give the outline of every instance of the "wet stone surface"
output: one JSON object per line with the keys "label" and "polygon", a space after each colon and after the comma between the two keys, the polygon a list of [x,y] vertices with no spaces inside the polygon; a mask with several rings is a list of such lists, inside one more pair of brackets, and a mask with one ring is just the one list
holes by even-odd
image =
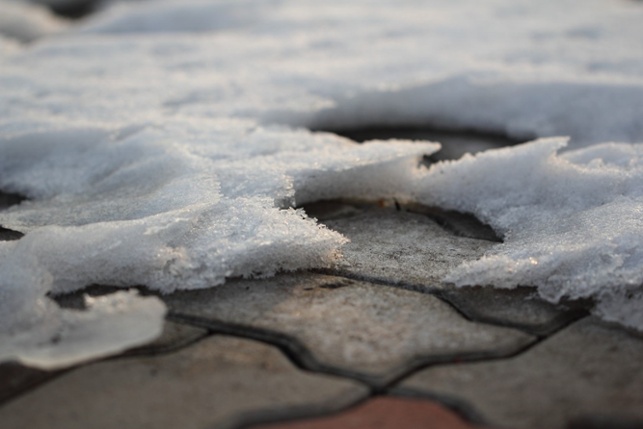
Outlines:
{"label": "wet stone surface", "polygon": [[273,416],[279,413],[316,413],[333,411],[365,397],[368,390],[356,382],[300,371],[276,348],[250,340],[214,335],[175,353],[156,357],[139,357],[106,361],[83,367],[59,377],[36,390],[23,395],[0,408],[0,419],[3,429],[26,428],[177,428],[234,427],[246,419],[258,419],[262,413]]}
{"label": "wet stone surface", "polygon": [[516,330],[471,322],[465,319],[449,305],[432,295],[338,277],[310,274],[306,275],[284,275],[260,281],[236,281],[213,289],[177,293],[163,297],[174,317],[183,318],[193,322],[200,321],[205,326],[236,325],[241,332],[251,335],[254,330],[270,337],[270,333],[285,336],[285,344],[290,339],[310,353],[309,359],[304,358],[305,364],[313,368],[331,368],[380,384],[385,382],[423,363],[505,355],[513,353],[532,342],[535,338]]}
{"label": "wet stone surface", "polygon": [[519,355],[505,360],[438,366],[419,372],[400,384],[400,391],[418,391],[465,401],[475,409],[491,424],[503,427],[524,428],[563,428],[572,422],[613,422],[613,427],[618,427],[617,421],[630,421],[643,428],[643,373],[640,360],[643,355],[643,342],[640,336],[633,335],[621,329],[606,326],[592,317],[587,317],[573,324]]}

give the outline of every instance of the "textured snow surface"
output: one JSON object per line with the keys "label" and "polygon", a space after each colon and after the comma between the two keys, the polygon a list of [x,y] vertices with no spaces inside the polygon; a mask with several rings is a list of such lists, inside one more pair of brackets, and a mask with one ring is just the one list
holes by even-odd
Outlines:
{"label": "textured snow surface", "polygon": [[417,199],[451,209],[473,213],[503,236],[504,243],[497,246],[480,260],[463,264],[448,275],[447,279],[458,285],[486,284],[504,288],[511,288],[521,285],[537,286],[540,295],[549,300],[592,298],[599,302],[595,311],[606,319],[641,329],[643,325],[643,166],[643,145],[607,143],[558,154],[558,150],[565,146],[567,139],[554,138],[540,140],[509,149],[492,150],[473,156],[467,155],[457,162],[445,162],[434,165],[418,185]]}
{"label": "textured snow surface", "polygon": [[[163,315],[159,302],[129,294],[102,298],[82,314],[58,309],[45,295],[74,291],[91,284],[142,285],[164,292],[222,284],[227,277],[273,275],[276,271],[328,266],[338,259],[345,239],[291,207],[314,200],[341,197],[408,199],[473,212],[505,236],[505,242],[481,260],[458,268],[448,279],[460,284],[488,283],[499,287],[532,284],[548,299],[593,297],[602,316],[641,329],[641,232],[636,215],[641,202],[637,189],[643,189],[637,142],[643,142],[643,5],[638,2],[591,0],[393,1],[218,0],[119,2],[69,26],[27,3],[10,3],[11,14],[0,16],[0,149],[0,190],[26,195],[29,200],[0,213],[0,225],[26,233],[22,240],[0,243],[0,355],[44,366],[64,365],[155,336]],[[386,124],[434,126],[498,132],[521,138],[570,135],[567,152],[560,152],[562,139],[547,140],[424,169],[417,166],[421,156],[438,150],[434,143],[375,142],[359,145],[333,135],[307,131],[303,128],[333,129]],[[103,330],[115,314],[128,314],[123,320],[155,320],[122,337]],[[623,144],[595,145],[606,140]],[[17,42],[40,39],[26,46]]]}

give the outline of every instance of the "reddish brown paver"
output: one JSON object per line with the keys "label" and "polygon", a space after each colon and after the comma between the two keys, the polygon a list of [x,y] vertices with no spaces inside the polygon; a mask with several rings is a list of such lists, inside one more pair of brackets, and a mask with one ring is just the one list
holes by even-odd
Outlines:
{"label": "reddish brown paver", "polygon": [[422,399],[391,397],[377,397],[341,413],[329,416],[295,421],[253,426],[252,429],[333,429],[337,428],[350,429],[397,429],[401,428],[410,429],[464,429],[481,428],[465,421],[453,412],[440,404]]}

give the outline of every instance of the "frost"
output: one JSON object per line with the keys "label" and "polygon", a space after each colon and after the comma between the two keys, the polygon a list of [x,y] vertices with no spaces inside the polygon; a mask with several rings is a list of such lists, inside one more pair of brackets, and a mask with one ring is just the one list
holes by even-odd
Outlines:
{"label": "frost", "polygon": [[[526,0],[389,1],[221,0],[102,2],[105,9],[76,23],[63,23],[26,2],[1,2],[0,32],[19,41],[38,39],[28,46],[0,38],[0,189],[28,196],[28,200],[0,213],[0,225],[26,233],[21,240],[0,244],[0,325],[5,346],[1,355],[44,366],[61,365],[103,354],[101,325],[111,323],[110,300],[122,300],[122,318],[142,327],[128,338],[105,339],[110,348],[157,333],[162,312],[156,307],[150,325],[139,321],[157,301],[117,294],[84,315],[56,308],[47,296],[81,289],[90,284],[143,285],[161,292],[214,286],[231,277],[269,276],[278,271],[331,266],[339,257],[344,238],[292,207],[315,200],[341,197],[413,199],[475,213],[504,235],[505,242],[481,260],[459,268],[450,278],[458,283],[492,283],[503,288],[525,283],[536,285],[547,299],[591,297],[597,300],[596,312],[605,318],[640,328],[640,227],[637,218],[640,185],[639,146],[623,144],[594,145],[604,141],[643,142],[643,9],[636,3],[599,0],[530,1]],[[566,153],[559,138],[434,166],[428,173],[417,166],[419,159],[439,148],[429,142],[370,142],[361,146],[333,135],[302,130],[346,127],[427,124],[439,127],[491,131],[526,139],[559,135],[572,136]],[[72,4],[76,0],[45,0],[52,5]],[[79,353],[64,357],[65,347]],[[94,343],[72,339],[95,337]]]}

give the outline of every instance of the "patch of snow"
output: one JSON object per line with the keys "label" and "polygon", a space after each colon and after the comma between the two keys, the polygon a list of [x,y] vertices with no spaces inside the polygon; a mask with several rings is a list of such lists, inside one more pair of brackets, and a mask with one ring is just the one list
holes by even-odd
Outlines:
{"label": "patch of snow", "polygon": [[[292,206],[314,200],[344,196],[371,198],[395,194],[409,179],[422,154],[438,150],[437,144],[375,142],[359,145],[333,135],[316,134],[277,127],[263,128],[241,120],[192,122],[192,130],[170,121],[162,125],[140,125],[119,130],[95,128],[41,129],[37,132],[13,133],[0,141],[0,188],[28,195],[31,199],[0,213],[0,224],[28,233],[21,240],[5,244],[7,261],[0,272],[11,272],[6,288],[20,305],[8,303],[7,311],[0,312],[0,324],[6,327],[17,323],[14,308],[25,308],[17,314],[29,315],[27,310],[51,305],[44,294],[70,292],[92,284],[127,286],[142,284],[165,293],[180,289],[204,288],[223,283],[226,277],[272,276],[279,270],[293,270],[305,267],[327,267],[337,259],[344,237],[314,222]],[[26,321],[20,326],[38,331],[50,313]],[[48,363],[27,357],[36,352],[25,345],[26,361],[43,366]]]}
{"label": "patch of snow", "polygon": [[63,310],[50,303],[42,302],[41,314],[37,324],[31,323],[30,328],[15,332],[5,331],[0,334],[0,361],[12,360],[27,365],[49,370],[62,368],[85,361],[115,354],[127,349],[147,343],[161,335],[164,317],[166,310],[161,300],[155,297],[139,297],[133,292],[124,291],[97,298],[85,297],[87,309],[83,311]]}
{"label": "patch of snow", "polygon": [[[640,201],[639,145],[615,144],[575,149],[604,141],[643,142],[643,8],[633,2],[610,2],[603,0],[562,0],[554,3],[523,0],[383,1],[225,0],[157,1],[119,3],[70,26],[65,32],[19,49],[0,41],[0,99],[0,190],[24,194],[31,199],[0,213],[1,225],[27,233],[20,241],[0,244],[1,293],[8,297],[0,315],[1,332],[32,339],[2,356],[36,355],[37,344],[50,344],[57,333],[38,334],[46,320],[67,317],[45,295],[72,291],[93,283],[127,286],[142,284],[163,292],[222,284],[228,277],[272,275],[277,271],[327,266],[335,262],[345,239],[291,207],[314,200],[341,197],[415,199],[475,213],[505,236],[505,242],[486,258],[452,272],[451,279],[461,284],[487,282],[509,288],[522,281],[536,286],[547,299],[592,297],[598,300],[598,314],[643,329],[635,315],[639,298],[636,243],[642,240],[635,214]],[[526,138],[569,134],[571,150],[557,155],[563,144],[559,138],[437,165],[427,172],[418,167],[418,159],[438,149],[431,143],[371,142],[360,146],[333,135],[306,131],[296,127],[335,128],[390,124],[437,126],[491,131]],[[137,298],[126,299],[135,319]],[[26,5],[18,18],[33,19]]]}
{"label": "patch of snow", "polygon": [[638,329],[643,329],[643,249],[640,245],[643,241],[643,144],[624,144],[608,143],[558,154],[567,139],[555,138],[541,140],[511,148],[491,150],[473,156],[465,155],[461,160],[434,164],[418,184],[416,199],[450,209],[473,213],[503,236],[504,241],[479,260],[463,264],[447,276],[447,280],[459,285],[490,285],[503,288],[512,288],[523,285],[537,286],[540,296],[555,303],[566,297],[570,299],[592,298],[598,302],[597,313],[604,317]]}

